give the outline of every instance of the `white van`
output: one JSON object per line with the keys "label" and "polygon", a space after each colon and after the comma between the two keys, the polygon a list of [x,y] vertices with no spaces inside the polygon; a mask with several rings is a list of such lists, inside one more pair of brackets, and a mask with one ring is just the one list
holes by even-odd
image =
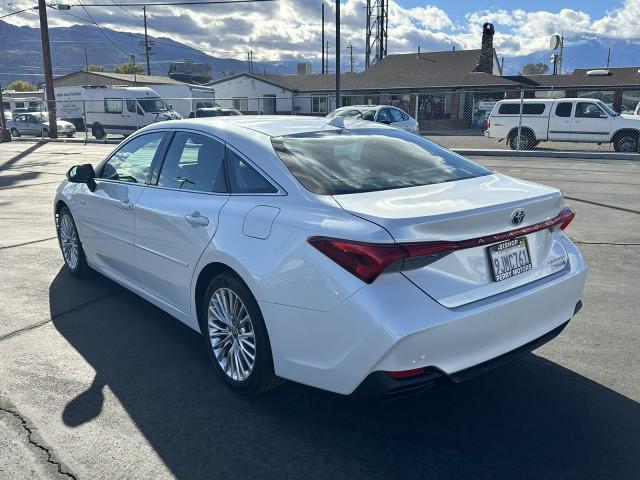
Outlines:
{"label": "white van", "polygon": [[[520,121],[520,100],[502,100],[496,103],[488,119],[485,136],[500,140],[506,140],[509,147],[515,150],[518,146],[522,150],[530,150],[543,141],[594,143],[612,143],[617,152],[638,152],[640,135],[640,117],[632,115],[619,114],[601,100],[590,98],[563,98],[561,99],[527,99],[523,101],[522,116]],[[518,143],[518,130],[519,126],[521,131],[520,139]]]}
{"label": "white van", "polygon": [[159,121],[183,118],[179,114],[172,110],[165,100],[160,97],[156,91],[147,87],[89,86],[57,87],[55,91],[57,113],[60,119],[74,123],[79,130],[86,128],[91,130],[92,135],[99,139],[103,138],[108,134],[120,134],[126,136],[145,126]]}

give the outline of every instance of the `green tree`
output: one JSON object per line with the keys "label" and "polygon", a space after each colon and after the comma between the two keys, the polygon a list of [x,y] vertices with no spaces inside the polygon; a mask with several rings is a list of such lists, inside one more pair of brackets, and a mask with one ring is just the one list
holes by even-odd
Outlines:
{"label": "green tree", "polygon": [[531,63],[529,64],[525,64],[522,68],[521,73],[522,75],[545,74],[549,71],[549,67],[546,63]]}
{"label": "green tree", "polygon": [[132,74],[134,73],[139,74],[143,74],[143,66],[136,64],[134,68],[134,63],[128,62],[130,63],[119,64],[114,70],[115,73],[128,74]]}
{"label": "green tree", "polygon": [[25,80],[17,80],[8,85],[7,89],[11,90],[27,92],[32,91],[36,91],[37,87],[29,82]]}
{"label": "green tree", "polygon": [[89,65],[88,66],[87,71],[92,72],[104,72],[105,70],[105,68],[103,66],[95,64],[91,64]]}

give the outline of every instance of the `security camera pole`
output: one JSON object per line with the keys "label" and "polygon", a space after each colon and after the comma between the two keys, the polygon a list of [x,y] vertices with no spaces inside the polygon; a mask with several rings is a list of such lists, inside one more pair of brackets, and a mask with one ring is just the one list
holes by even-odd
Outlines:
{"label": "security camera pole", "polygon": [[336,67],[336,108],[340,108],[341,104],[341,98],[340,75],[341,71],[340,64],[340,51],[341,47],[340,40],[340,0],[337,0],[335,5],[336,5]]}
{"label": "security camera pole", "polygon": [[38,6],[40,22],[40,27],[45,78],[47,105],[49,120],[49,134],[50,138],[57,138],[56,106],[53,82],[52,64],[49,39],[47,15],[47,6],[44,0],[38,0]]}

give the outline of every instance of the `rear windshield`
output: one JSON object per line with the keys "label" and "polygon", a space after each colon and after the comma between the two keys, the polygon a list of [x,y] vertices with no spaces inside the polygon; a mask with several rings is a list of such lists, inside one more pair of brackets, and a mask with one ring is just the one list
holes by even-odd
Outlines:
{"label": "rear windshield", "polygon": [[302,185],[314,194],[333,195],[359,193],[449,182],[491,174],[489,170],[418,136],[401,131],[370,130],[317,132],[272,138],[274,149],[285,165]]}

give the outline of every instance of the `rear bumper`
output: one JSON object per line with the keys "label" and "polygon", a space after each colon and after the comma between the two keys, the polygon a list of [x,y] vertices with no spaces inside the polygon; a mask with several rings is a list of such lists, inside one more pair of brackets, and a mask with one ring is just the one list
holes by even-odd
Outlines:
{"label": "rear bumper", "polygon": [[[427,368],[424,374],[415,377],[404,379],[394,379],[384,372],[379,371],[371,373],[352,394],[356,398],[386,401],[420,393],[443,381],[450,381],[454,383],[460,383],[471,379],[507,364],[538,348],[558,336],[568,324],[569,320],[549,332],[511,351],[467,369],[448,375],[432,367]],[[576,314],[581,306],[583,302],[579,302],[576,306]]]}
{"label": "rear bumper", "polygon": [[[455,381],[464,380],[495,367],[550,340],[564,328],[582,297],[587,268],[578,250],[570,243],[568,248],[569,262],[566,269],[551,276],[489,298],[456,308],[447,308],[434,301],[400,274],[382,275],[372,284],[361,289],[337,307],[327,312],[308,310],[260,302],[270,336],[276,373],[284,378],[343,394],[370,389],[368,383],[382,383],[382,392],[414,383],[389,378],[384,372],[395,372],[423,368]],[[417,386],[421,389],[429,387],[438,377],[433,375]]]}

